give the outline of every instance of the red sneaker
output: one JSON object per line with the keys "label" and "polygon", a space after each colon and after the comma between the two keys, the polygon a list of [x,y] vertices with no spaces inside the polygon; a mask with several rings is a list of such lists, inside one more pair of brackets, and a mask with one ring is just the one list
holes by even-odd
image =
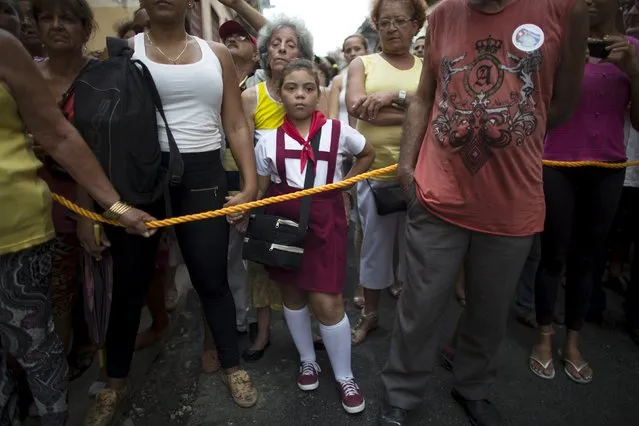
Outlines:
{"label": "red sneaker", "polygon": [[344,381],[338,381],[338,384],[341,395],[342,405],[346,412],[350,414],[356,414],[362,412],[365,408],[365,400],[364,396],[356,382],[352,378]]}
{"label": "red sneaker", "polygon": [[318,375],[321,370],[319,366],[316,362],[307,361],[303,361],[300,365],[298,374],[297,379],[297,384],[299,388],[303,391],[311,391],[317,389],[319,386],[319,379]]}

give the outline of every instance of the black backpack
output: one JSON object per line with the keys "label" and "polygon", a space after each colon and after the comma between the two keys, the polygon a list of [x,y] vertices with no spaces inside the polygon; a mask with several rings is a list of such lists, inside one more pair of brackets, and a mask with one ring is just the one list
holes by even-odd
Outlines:
{"label": "black backpack", "polygon": [[[141,61],[132,59],[133,50],[129,46],[127,41],[108,37],[107,44],[109,58],[87,68],[75,81],[64,102],[73,102],[73,123],[85,140],[102,166],[109,179],[124,201],[134,205],[142,206],[150,204],[162,197],[168,185],[178,185],[181,181],[184,166],[177,146],[166,119],[159,94],[149,70]],[[156,109],[165,123],[170,149],[170,160],[168,170],[161,165],[161,151],[159,143]]]}

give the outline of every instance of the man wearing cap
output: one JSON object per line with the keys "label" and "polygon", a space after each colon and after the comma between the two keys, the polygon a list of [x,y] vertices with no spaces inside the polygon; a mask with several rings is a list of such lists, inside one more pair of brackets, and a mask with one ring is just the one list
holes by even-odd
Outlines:
{"label": "man wearing cap", "polygon": [[[240,83],[241,92],[253,86],[266,79],[266,75],[258,69],[259,57],[257,47],[257,41],[238,21],[229,20],[219,27],[220,38],[232,55]],[[247,275],[246,267],[242,259],[242,236],[232,226],[229,237],[228,262],[228,280],[235,302],[236,307],[237,327],[239,332],[246,332],[246,320],[248,308]],[[240,177],[237,166],[229,149],[225,149],[223,161],[227,176],[229,195],[240,190]]]}
{"label": "man wearing cap", "polygon": [[236,21],[231,20],[224,23],[219,29],[220,38],[230,52],[234,61],[240,83],[240,88],[242,91],[260,82],[259,77],[255,78],[256,71],[256,67],[259,62],[259,57],[257,49],[257,40],[251,35],[247,31],[241,24]]}

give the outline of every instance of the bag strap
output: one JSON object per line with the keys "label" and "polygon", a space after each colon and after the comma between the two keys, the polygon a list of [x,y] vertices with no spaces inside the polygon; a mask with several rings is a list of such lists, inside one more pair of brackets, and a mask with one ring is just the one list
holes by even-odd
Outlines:
{"label": "bag strap", "polygon": [[[316,159],[315,162],[307,161],[304,189],[308,189],[314,187],[315,175],[315,170],[319,155],[319,145],[320,143],[322,130],[320,129],[313,137],[311,141],[311,145]],[[312,198],[312,195],[302,197],[300,209],[300,213],[299,228],[301,232],[306,233],[308,226],[310,215],[310,210]]]}
{"label": "bag strap", "polygon": [[133,49],[131,48],[127,39],[122,39],[114,37],[107,37],[106,40],[108,57],[110,58],[118,56],[127,56],[131,58],[133,54]]}
{"label": "bag strap", "polygon": [[170,152],[170,157],[168,170],[169,176],[169,185],[176,186],[180,184],[182,179],[184,168],[184,164],[179,152],[179,149],[170,128],[165,114],[160,96],[151,73],[148,68],[142,61],[132,58],[134,51],[129,44],[129,40],[112,37],[107,37],[107,50],[109,58],[120,56],[124,56],[130,59],[133,64],[137,66],[142,71],[143,77],[151,93],[153,103],[156,109],[159,113],[165,125]]}
{"label": "bag strap", "polygon": [[169,167],[168,166],[169,180],[169,184],[172,186],[177,186],[181,183],[184,170],[184,164],[174,137],[171,130],[164,111],[162,101],[150,71],[142,61],[136,60],[132,60],[133,63],[141,68],[144,78],[151,92],[153,102],[155,107],[159,113],[164,123],[166,131],[170,152]]}

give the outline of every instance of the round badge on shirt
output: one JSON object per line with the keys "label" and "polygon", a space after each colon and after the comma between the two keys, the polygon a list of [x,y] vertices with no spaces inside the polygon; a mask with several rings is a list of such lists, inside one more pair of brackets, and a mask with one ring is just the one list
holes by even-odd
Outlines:
{"label": "round badge on shirt", "polygon": [[543,45],[545,38],[543,30],[535,24],[522,24],[513,32],[512,39],[513,45],[523,52],[532,52],[538,49]]}

